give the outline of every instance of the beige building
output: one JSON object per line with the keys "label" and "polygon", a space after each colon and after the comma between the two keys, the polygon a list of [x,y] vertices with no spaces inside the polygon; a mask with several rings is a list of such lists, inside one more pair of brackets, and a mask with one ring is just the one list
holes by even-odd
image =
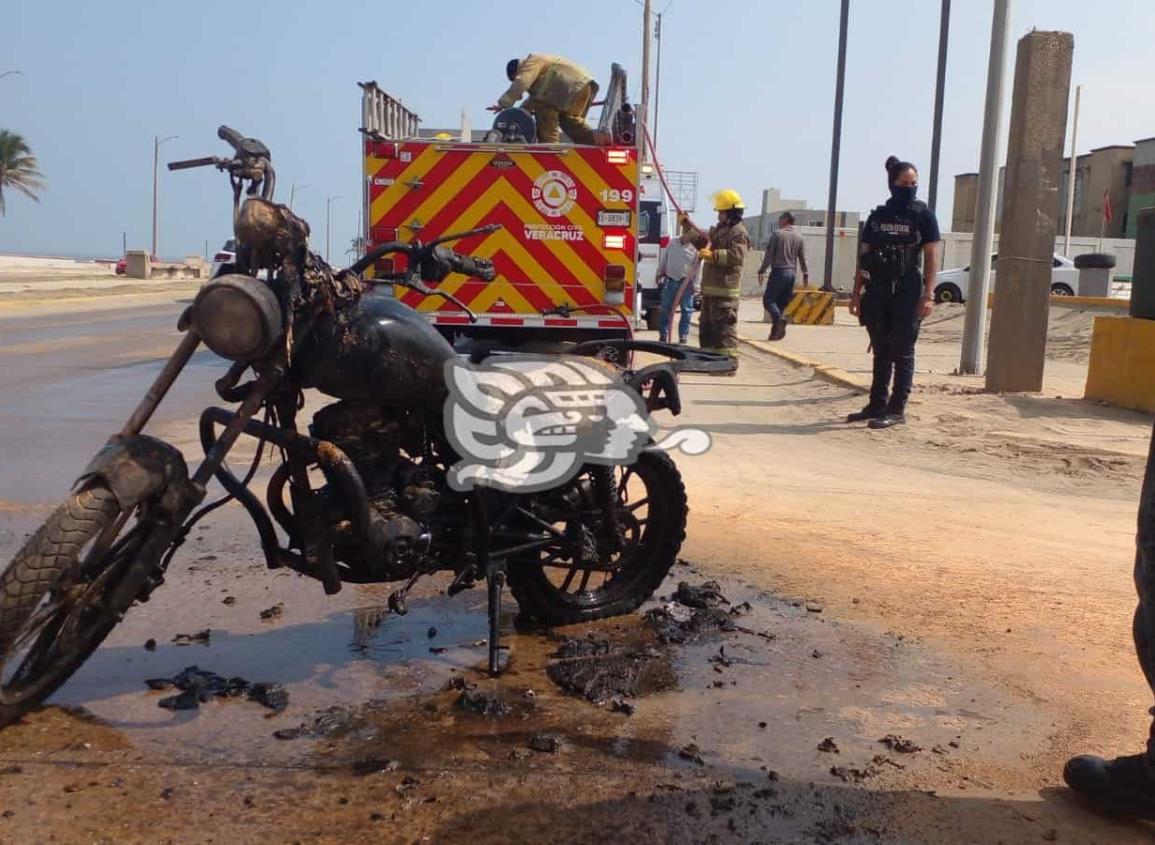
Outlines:
{"label": "beige building", "polygon": [[[750,214],[748,209],[744,220],[754,249],[763,249],[772,234],[778,227],[778,218],[781,213],[788,211],[795,217],[795,225],[801,227],[824,227],[826,223],[826,213],[824,209],[810,209],[806,200],[782,198],[780,189],[769,188],[762,191],[761,202],[762,208],[761,213],[756,215]],[[835,213],[835,228],[857,229],[860,217],[858,213],[841,211]]]}
{"label": "beige building", "polygon": [[[1129,226],[1135,147],[1130,145],[1114,145],[1095,149],[1077,157],[1072,235],[1080,237],[1124,238]],[[978,173],[956,175],[951,232],[973,232],[977,205]],[[1064,159],[1060,176],[1057,232],[1065,233],[1069,159]],[[1005,166],[999,173],[995,231],[999,231],[1003,205]],[[1112,220],[1107,222],[1104,216],[1105,194],[1111,196]]]}

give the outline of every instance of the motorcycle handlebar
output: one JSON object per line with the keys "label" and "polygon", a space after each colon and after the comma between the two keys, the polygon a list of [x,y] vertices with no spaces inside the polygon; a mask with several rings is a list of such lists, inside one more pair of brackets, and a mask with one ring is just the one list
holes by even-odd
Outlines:
{"label": "motorcycle handlebar", "polygon": [[492,261],[476,257],[451,253],[449,261],[453,271],[488,282],[493,281],[497,274]]}
{"label": "motorcycle handlebar", "polygon": [[167,168],[171,171],[216,165],[221,160],[212,156],[195,159],[178,161],[168,163]]}

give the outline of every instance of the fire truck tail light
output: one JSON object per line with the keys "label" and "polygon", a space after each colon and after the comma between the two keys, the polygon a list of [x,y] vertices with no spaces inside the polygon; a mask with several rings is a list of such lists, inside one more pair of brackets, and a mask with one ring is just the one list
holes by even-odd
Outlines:
{"label": "fire truck tail light", "polygon": [[605,284],[603,300],[607,305],[623,305],[624,299],[626,272],[626,267],[621,265],[608,265],[605,269],[604,276]]}
{"label": "fire truck tail light", "polygon": [[390,258],[384,258],[376,261],[373,266],[376,274],[381,275],[392,275],[395,271],[395,266],[394,259]]}
{"label": "fire truck tail light", "polygon": [[671,238],[667,235],[660,237],[660,247],[665,249],[669,245]]}
{"label": "fire truck tail light", "polygon": [[625,235],[606,235],[604,238],[604,248],[619,250],[624,249],[625,245]]}
{"label": "fire truck tail light", "polygon": [[386,142],[378,141],[374,143],[372,151],[374,157],[381,159],[389,159],[397,157],[397,144],[394,142]]}
{"label": "fire truck tail light", "polygon": [[371,236],[373,243],[378,244],[391,242],[397,240],[397,229],[385,227],[376,226],[371,229]]}
{"label": "fire truck tail light", "polygon": [[629,151],[627,150],[616,149],[606,150],[606,159],[608,163],[615,164],[626,164],[629,160]]}

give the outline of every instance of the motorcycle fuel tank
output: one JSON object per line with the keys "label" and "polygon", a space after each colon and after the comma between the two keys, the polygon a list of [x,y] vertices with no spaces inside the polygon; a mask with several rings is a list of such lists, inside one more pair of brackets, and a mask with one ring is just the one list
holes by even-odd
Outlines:
{"label": "motorcycle fuel tank", "polygon": [[444,402],[447,393],[443,373],[444,363],[457,355],[450,345],[422,315],[390,296],[376,291],[363,295],[355,306],[320,318],[297,356],[295,367],[300,369],[304,384],[338,399],[375,402],[390,406],[436,406]]}

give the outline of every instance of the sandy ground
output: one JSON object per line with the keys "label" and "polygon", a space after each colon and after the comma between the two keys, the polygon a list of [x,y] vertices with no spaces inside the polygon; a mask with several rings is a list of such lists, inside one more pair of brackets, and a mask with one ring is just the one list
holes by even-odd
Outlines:
{"label": "sandy ground", "polygon": [[201,279],[130,279],[114,274],[114,263],[55,259],[28,258],[15,256],[0,256],[0,308],[56,300],[68,300],[162,291],[170,294],[194,291],[203,283]]}
{"label": "sandy ground", "polygon": [[[932,386],[916,394],[908,427],[880,433],[840,422],[862,397],[783,362],[747,350],[736,379],[686,377],[684,423],[710,432],[714,448],[702,458],[679,457],[693,509],[684,558],[658,596],[668,597],[678,581],[717,577],[729,601],[753,606],[740,631],[656,652],[672,684],[643,693],[631,717],[566,696],[545,675],[561,636],[605,637],[619,650],[654,646],[638,616],[554,632],[515,632],[509,601],[510,669],[499,681],[481,677],[482,595],[445,599],[430,582],[403,619],[382,612],[385,589],[353,587],[330,599],[306,579],[263,571],[251,531],[234,507],[196,533],[151,603],[135,609],[85,669],[40,714],[0,734],[0,842],[603,842],[647,837],[662,842],[1151,842],[1152,828],[1100,819],[1071,798],[1059,777],[1066,756],[1080,751],[1133,752],[1142,744],[1151,697],[1134,662],[1130,641],[1134,516],[1149,418],[1053,396],[990,397]],[[32,463],[0,477],[0,558],[7,558],[126,408],[124,398],[146,383],[172,333],[173,304],[77,311],[28,309],[0,336],[0,387],[10,391],[0,435],[6,454],[35,454],[44,483],[32,483]],[[188,714],[162,711],[142,681],[192,665],[287,685],[291,707],[272,719],[255,703],[220,701]],[[158,430],[193,455],[192,411],[221,367],[205,360]],[[507,701],[514,712],[501,720],[462,712],[446,683],[459,675]],[[333,706],[342,714],[340,729],[290,741],[274,740],[272,731],[306,723]],[[73,408],[50,428],[34,422],[62,391]],[[557,755],[528,750],[531,737],[544,731],[563,738]],[[175,646],[173,636],[210,627],[207,646]],[[899,733],[923,750],[901,755],[878,742]],[[283,614],[265,622],[257,612],[279,602]],[[1110,429],[1100,448],[1086,432]],[[831,736],[839,752],[817,750]]]}

